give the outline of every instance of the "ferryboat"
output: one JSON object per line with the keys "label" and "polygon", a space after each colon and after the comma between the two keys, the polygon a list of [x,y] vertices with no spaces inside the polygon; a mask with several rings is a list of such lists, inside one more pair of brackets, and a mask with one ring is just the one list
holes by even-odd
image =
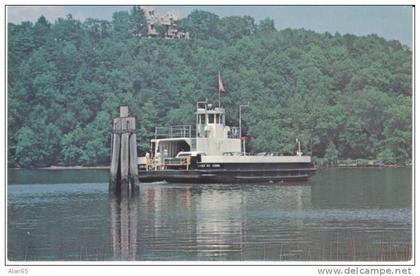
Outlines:
{"label": "ferryboat", "polygon": [[138,157],[138,164],[139,168],[138,175],[140,182],[152,182],[161,181],[181,183],[185,182],[200,183],[241,183],[297,181],[305,181],[317,171],[311,161],[311,156],[306,156],[301,153],[299,140],[296,155],[288,156],[272,153],[266,153],[250,154],[245,151],[244,141],[240,135],[241,127],[231,127],[226,125],[225,109],[219,106],[217,107],[207,102],[197,102],[196,109],[196,124],[194,129],[189,125],[162,127],[156,127],[154,137],[151,141],[150,151],[143,157]]}

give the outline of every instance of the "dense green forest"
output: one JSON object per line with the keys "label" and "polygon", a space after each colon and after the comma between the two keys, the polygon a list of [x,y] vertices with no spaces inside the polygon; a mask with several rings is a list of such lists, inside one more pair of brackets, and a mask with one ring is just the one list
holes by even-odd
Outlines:
{"label": "dense green forest", "polygon": [[398,41],[388,41],[376,35],[360,36],[345,34],[318,33],[302,29],[275,30],[274,21],[268,18],[258,23],[250,16],[221,17],[208,12],[196,10],[178,22],[178,27],[190,33],[191,39],[147,39],[144,14],[140,7],[135,7],[130,11],[115,12],[111,21],[88,19],[82,22],[69,15],[52,23],[41,17],[34,23],[8,24],[8,166],[13,167],[37,167],[55,165],[109,165],[112,118],[117,116],[119,105],[128,104],[131,114],[137,117],[137,134],[140,155],[148,147],[155,125],[194,124],[195,102],[206,98],[217,103],[217,77],[220,70],[226,91],[222,96],[222,104],[227,110],[227,124],[238,125],[238,105],[250,102],[250,107],[243,111],[244,133],[249,136],[246,147],[249,152],[274,151],[292,155],[296,148],[295,138],[301,139],[304,153],[329,161],[351,158],[376,159],[388,164],[400,164],[411,160],[412,142],[412,50]]}

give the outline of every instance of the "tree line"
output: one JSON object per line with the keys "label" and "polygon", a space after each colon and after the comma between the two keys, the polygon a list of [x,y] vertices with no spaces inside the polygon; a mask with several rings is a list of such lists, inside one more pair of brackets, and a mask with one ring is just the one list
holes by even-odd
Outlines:
{"label": "tree line", "polygon": [[196,10],[176,23],[178,29],[190,32],[191,39],[146,38],[147,27],[143,9],[134,6],[130,11],[115,12],[111,20],[87,19],[82,22],[69,15],[50,23],[42,16],[34,23],[8,24],[8,95],[8,167],[38,167],[54,165],[109,165],[112,118],[117,116],[119,105],[128,104],[131,114],[137,117],[137,134],[140,155],[147,150],[156,125],[195,124],[194,112],[196,101],[206,99],[217,103],[217,75],[220,70],[226,91],[222,96],[222,104],[227,110],[227,124],[238,125],[238,105],[250,102],[250,107],[243,111],[243,132],[248,136],[247,147],[248,152],[273,151],[292,155],[296,150],[295,138],[300,139],[304,153],[332,162],[338,159],[376,159],[388,164],[400,164],[412,159],[412,50],[394,39],[390,41],[375,35],[362,36],[322,33],[299,29],[275,30],[274,21],[268,18],[259,22],[248,16],[235,16],[221,17],[205,11]]}

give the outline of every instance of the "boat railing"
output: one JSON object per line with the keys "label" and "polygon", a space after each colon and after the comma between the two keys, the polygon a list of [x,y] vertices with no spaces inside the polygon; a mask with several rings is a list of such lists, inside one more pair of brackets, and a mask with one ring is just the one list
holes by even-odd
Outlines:
{"label": "boat railing", "polygon": [[159,127],[155,127],[155,139],[162,138],[191,138],[193,133],[192,134],[192,129],[191,125],[175,125],[177,126]]}
{"label": "boat railing", "polygon": [[160,160],[153,158],[147,157],[143,157],[139,158],[138,162],[139,168],[143,169],[147,171],[152,170],[178,169],[186,169],[188,170],[192,162],[191,156],[188,156],[184,157],[174,157],[164,158],[162,163]]}

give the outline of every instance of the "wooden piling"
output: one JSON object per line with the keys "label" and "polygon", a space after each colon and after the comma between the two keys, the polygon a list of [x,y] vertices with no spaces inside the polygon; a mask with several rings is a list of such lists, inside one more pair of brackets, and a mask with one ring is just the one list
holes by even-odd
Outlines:
{"label": "wooden piling", "polygon": [[112,154],[110,170],[110,177],[109,190],[115,193],[121,193],[121,195],[128,195],[130,191],[129,187],[131,183],[131,192],[135,192],[137,187],[138,179],[137,154],[137,149],[135,129],[135,117],[129,117],[128,107],[124,106],[120,106],[120,117],[114,119],[113,132]]}
{"label": "wooden piling", "polygon": [[137,152],[136,135],[134,132],[130,137],[129,145],[130,159],[129,178],[130,178],[131,188],[132,192],[135,192],[138,182],[138,170],[137,161],[138,163]]}
{"label": "wooden piling", "polygon": [[114,133],[113,135],[112,152],[112,157],[110,169],[110,178],[111,176],[110,183],[110,187],[109,185],[110,191],[111,191],[115,192],[117,188],[118,174],[119,163],[120,149],[120,135]]}
{"label": "wooden piling", "polygon": [[121,119],[119,118],[115,118],[113,122],[113,132],[112,136],[113,140],[111,152],[111,156],[110,177],[110,183],[109,187],[110,191],[116,192],[119,185],[118,183],[119,181],[119,175],[118,177],[119,171],[120,156],[121,138],[119,133],[118,133],[121,128]]}
{"label": "wooden piling", "polygon": [[121,179],[121,193],[123,194],[127,193],[128,195],[129,183],[129,133],[123,133],[121,136],[121,152],[120,159]]}

